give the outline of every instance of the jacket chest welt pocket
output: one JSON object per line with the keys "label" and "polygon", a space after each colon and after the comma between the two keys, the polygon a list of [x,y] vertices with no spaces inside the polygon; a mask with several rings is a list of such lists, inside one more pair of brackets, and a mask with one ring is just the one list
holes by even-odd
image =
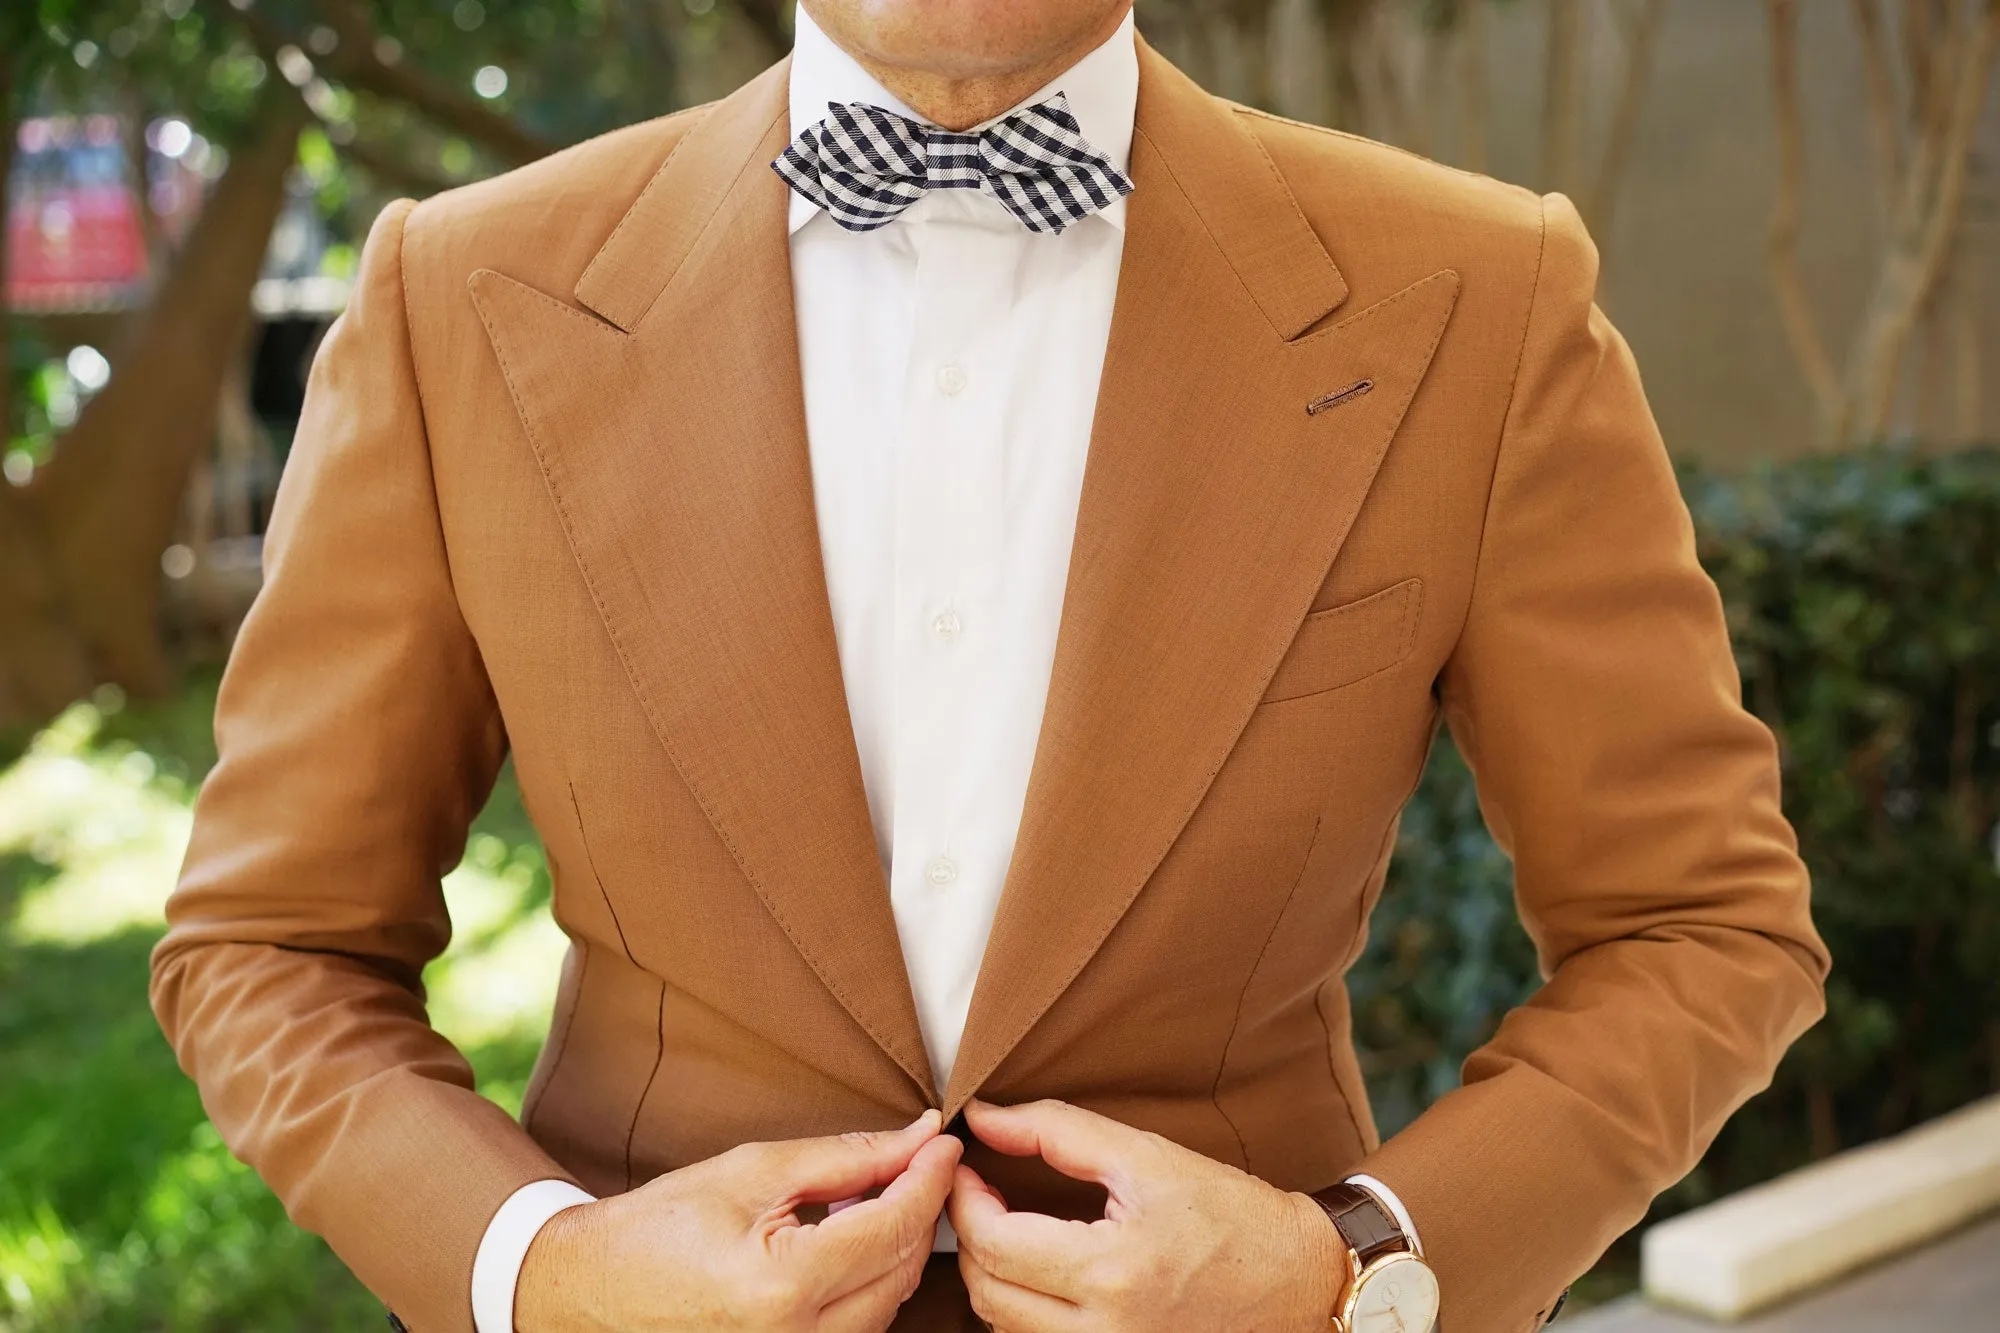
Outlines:
{"label": "jacket chest welt pocket", "polygon": [[1269,703],[1327,692],[1352,684],[1402,662],[1414,648],[1422,601],[1422,581],[1414,577],[1369,596],[1308,615],[1273,677],[1261,702]]}

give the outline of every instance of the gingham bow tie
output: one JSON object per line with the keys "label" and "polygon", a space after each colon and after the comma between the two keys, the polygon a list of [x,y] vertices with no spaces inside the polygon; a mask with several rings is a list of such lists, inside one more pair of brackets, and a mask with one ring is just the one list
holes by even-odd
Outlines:
{"label": "gingham bow tie", "polygon": [[1054,234],[1129,193],[1134,185],[1084,138],[1062,92],[1044,102],[1018,111],[977,133],[957,133],[930,126],[866,103],[828,103],[830,116],[799,134],[771,167],[802,197],[824,209],[844,229],[862,233],[888,224],[930,189],[978,189],[999,201],[1031,232]]}

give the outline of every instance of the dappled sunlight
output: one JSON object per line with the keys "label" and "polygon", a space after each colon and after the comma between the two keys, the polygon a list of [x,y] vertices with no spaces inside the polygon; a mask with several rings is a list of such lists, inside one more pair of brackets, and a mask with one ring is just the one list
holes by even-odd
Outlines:
{"label": "dappled sunlight", "polygon": [[20,762],[0,774],[0,854],[25,855],[53,872],[21,897],[9,929],[18,940],[83,944],[135,925],[159,924],[188,839],[192,818],[186,801],[167,784],[154,782],[158,766],[150,753],[134,747],[92,748],[104,719],[94,705],[78,703],[38,737]]}
{"label": "dappled sunlight", "polygon": [[[208,727],[214,684],[211,678],[159,703],[127,708],[115,691],[69,709],[0,774],[0,1068],[0,1332],[299,1327],[298,1312],[311,1310],[313,1329],[375,1329],[382,1311],[319,1240],[289,1224],[268,1188],[221,1143],[146,1007],[147,964],[189,837],[194,794],[213,757]],[[425,972],[434,1022],[469,1054],[483,1093],[515,1113],[548,1022],[566,941],[550,916],[547,863],[507,771],[479,820],[464,861],[444,882],[455,931],[450,949]]]}
{"label": "dappled sunlight", "polygon": [[0,1288],[14,1311],[29,1319],[41,1313],[73,1307],[72,1285],[75,1272],[84,1262],[84,1249],[45,1202],[37,1205],[26,1218],[16,1219],[9,1225],[0,1227]]}
{"label": "dappled sunlight", "polygon": [[[8,931],[16,942],[83,945],[133,927],[160,927],[190,833],[192,790],[186,782],[162,775],[154,755],[130,742],[100,743],[105,716],[95,705],[75,705],[34,741],[25,757],[0,775],[0,856],[21,856],[43,871],[16,904]],[[427,973],[431,1012],[440,1030],[467,1049],[504,1040],[538,1039],[546,1030],[566,940],[548,912],[545,865],[539,846],[484,832],[472,835],[465,860],[443,882],[455,933],[449,951]]]}
{"label": "dappled sunlight", "polygon": [[464,1049],[532,1035],[537,1041],[546,1032],[567,940],[550,915],[546,901],[530,903],[534,872],[527,863],[530,854],[539,861],[538,848],[511,848],[492,834],[475,835],[467,860],[443,881],[454,930],[453,946],[426,974],[429,1009],[435,1026]]}
{"label": "dappled sunlight", "polygon": [[314,1309],[321,1328],[371,1328],[380,1309],[313,1237],[285,1224],[274,1200],[252,1171],[230,1155],[211,1126],[200,1121],[187,1136],[185,1149],[162,1160],[115,1245],[73,1231],[45,1201],[23,1215],[0,1217],[0,1327],[9,1333],[77,1329],[268,1327],[267,1318],[289,1324],[298,1309]]}

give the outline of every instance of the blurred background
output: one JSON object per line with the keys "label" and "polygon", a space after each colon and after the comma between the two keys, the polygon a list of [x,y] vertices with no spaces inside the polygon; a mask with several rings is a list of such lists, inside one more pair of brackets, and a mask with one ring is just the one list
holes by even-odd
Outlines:
{"label": "blurred background", "polygon": [[[376,1329],[381,1311],[220,1145],[147,1012],[145,965],[213,748],[209,725],[219,664],[259,581],[259,542],[317,342],[345,301],[359,243],[383,203],[495,174],[598,131],[722,95],[789,49],[787,0],[0,0],[0,321],[0,1329]],[[1605,254],[1602,301],[1633,343],[1731,618],[1749,702],[1782,739],[1791,815],[1815,875],[1816,911],[1837,958],[1828,1014],[1654,1215],[1664,1218],[2000,1092],[2000,451],[2000,98],[1988,96],[2000,34],[1999,0],[1139,0],[1141,32],[1214,92],[1576,199]],[[1354,975],[1358,1036],[1385,1134],[1456,1082],[1458,1062],[1539,979],[1512,909],[1510,869],[1483,831],[1465,767],[1443,743],[1410,810],[1369,948]],[[471,1053],[487,1094],[514,1107],[543,1034],[563,942],[548,916],[549,873],[506,775],[447,885],[458,937],[429,975],[435,1021]],[[1628,1238],[1579,1287],[1579,1302],[1606,1301],[1638,1281],[1637,1246]]]}

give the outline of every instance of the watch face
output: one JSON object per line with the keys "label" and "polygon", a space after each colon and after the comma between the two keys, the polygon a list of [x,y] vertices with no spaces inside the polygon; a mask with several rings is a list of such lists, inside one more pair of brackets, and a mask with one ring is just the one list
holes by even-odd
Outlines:
{"label": "watch face", "polygon": [[1350,1295],[1346,1324],[1351,1333],[1430,1333],[1438,1312],[1439,1294],[1435,1276],[1426,1264],[1409,1254],[1398,1254],[1376,1261],[1363,1272]]}

